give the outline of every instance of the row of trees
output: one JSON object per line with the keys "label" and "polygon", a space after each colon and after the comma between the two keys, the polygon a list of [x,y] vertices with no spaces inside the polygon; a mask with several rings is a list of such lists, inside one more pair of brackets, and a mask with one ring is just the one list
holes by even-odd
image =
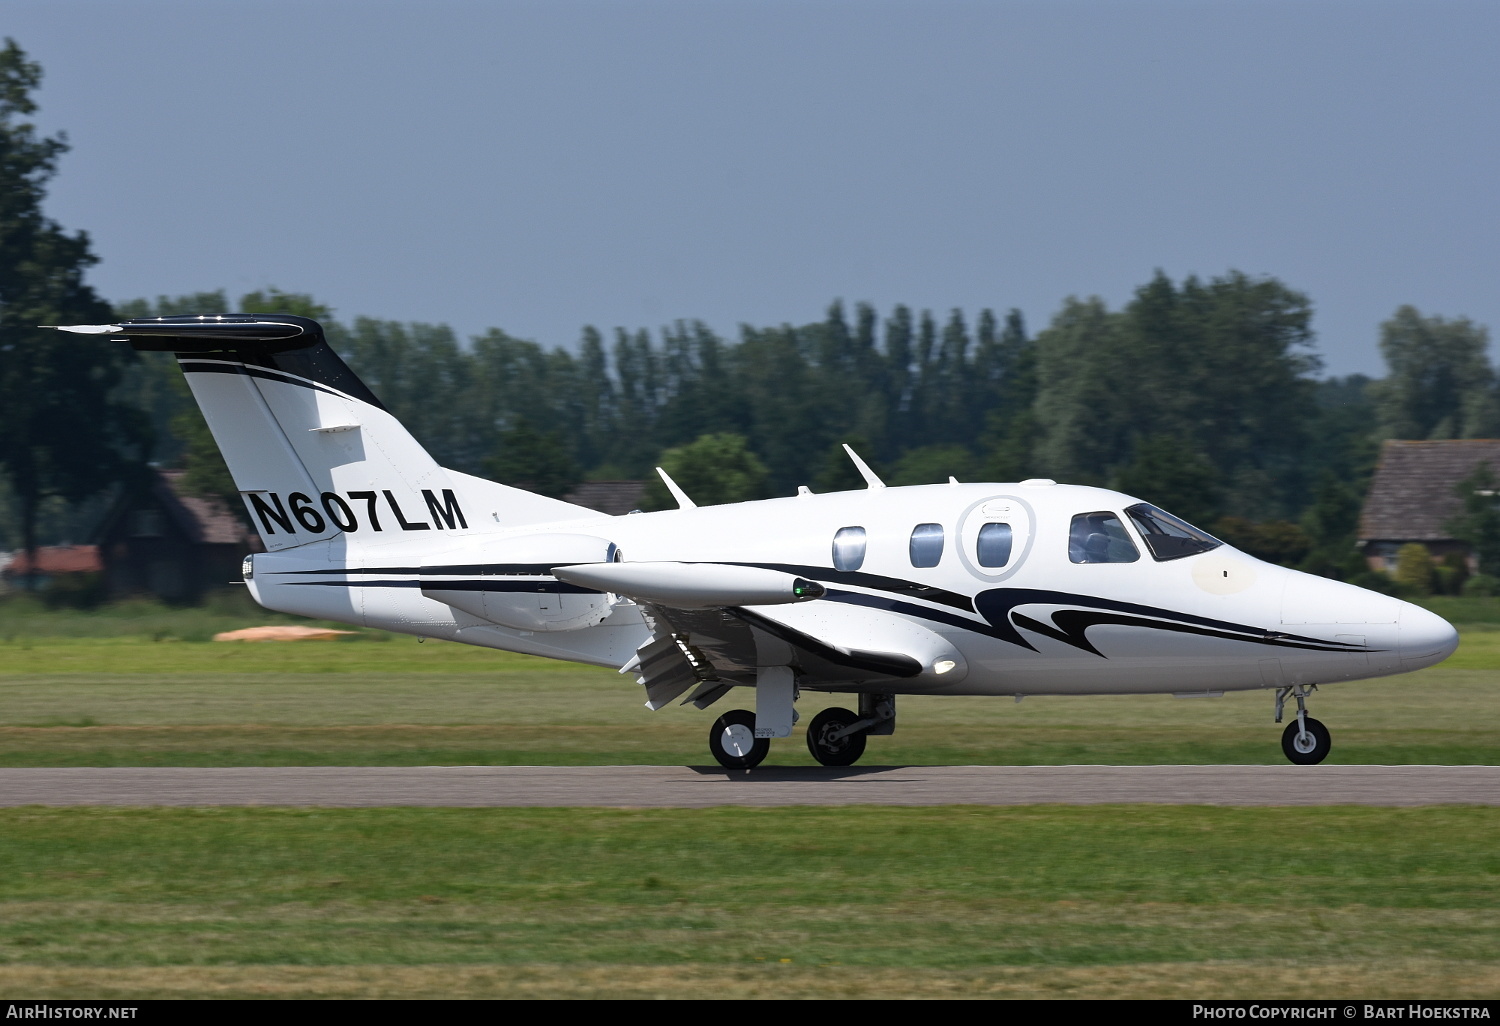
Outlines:
{"label": "row of trees", "polygon": [[[36,324],[102,321],[117,317],[244,311],[300,313],[324,321],[331,341],[397,416],[445,465],[561,496],[584,478],[646,478],[660,461],[702,502],[861,486],[839,443],[849,442],[893,484],[1040,476],[1120,487],[1205,524],[1249,551],[1332,574],[1354,573],[1354,522],[1379,439],[1500,435],[1500,406],[1483,327],[1401,308],[1381,327],[1387,376],[1318,379],[1308,298],[1274,279],[1230,274],[1174,282],[1159,272],[1119,310],[1096,298],[1068,298],[1044,328],[1032,335],[1018,310],[930,311],[834,302],[819,321],[743,328],[726,339],[699,322],[679,321],[659,331],[585,328],[575,349],[547,348],[496,329],[462,341],[446,325],[336,318],[310,296],[267,290],[231,300],[221,291],[108,305],[88,288],[83,275],[94,260],[84,233],[70,234],[42,214],[42,199],[66,142],[39,136],[30,120],[41,70],[9,39],[0,53],[0,548],[84,535],[104,496],[142,481],[147,462],[187,467],[190,489],[232,496],[233,485],[170,357],[35,329]],[[669,505],[665,491],[653,485],[648,502]]]}
{"label": "row of trees", "polygon": [[[1357,376],[1316,381],[1308,299],[1276,281],[1233,273],[1206,281],[1155,276],[1119,311],[1096,299],[1068,299],[1046,328],[1032,337],[1019,312],[934,315],[897,306],[884,315],[867,304],[832,304],[822,320],[799,326],[743,327],[737,340],[724,339],[699,322],[680,322],[660,332],[585,329],[576,350],[547,349],[494,328],[462,344],[446,326],[359,319],[344,324],[307,295],[255,292],[233,304],[220,292],[120,304],[119,317],[247,310],[301,313],[324,321],[331,341],[391,409],[444,464],[558,496],[585,478],[648,478],[659,462],[704,502],[790,493],[800,483],[822,490],[862,485],[839,444],[849,441],[895,485],[959,479],[1015,480],[1032,475],[1119,487],[1219,529],[1233,543],[1284,562],[1312,563],[1329,573],[1348,562],[1359,503],[1386,416],[1409,415],[1426,397],[1396,365],[1382,383]],[[155,459],[186,466],[199,488],[233,491],[170,356],[143,353],[122,389],[156,429]],[[1451,325],[1402,309],[1391,324],[1417,323],[1419,341]],[[652,486],[650,505],[670,505],[664,489]]]}

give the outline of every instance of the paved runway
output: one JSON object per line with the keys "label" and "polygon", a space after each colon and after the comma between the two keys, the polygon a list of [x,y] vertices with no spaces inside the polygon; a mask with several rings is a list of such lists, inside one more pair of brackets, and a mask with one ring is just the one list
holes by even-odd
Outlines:
{"label": "paved runway", "polygon": [[1137,803],[1236,805],[1351,804],[1393,806],[1448,804],[1500,805],[1500,766],[933,766],[826,768],[765,768],[733,774],[718,768],[669,766],[514,767],[0,768],[0,806],[97,804],[102,805],[541,806],[670,807],[817,805],[983,805]]}

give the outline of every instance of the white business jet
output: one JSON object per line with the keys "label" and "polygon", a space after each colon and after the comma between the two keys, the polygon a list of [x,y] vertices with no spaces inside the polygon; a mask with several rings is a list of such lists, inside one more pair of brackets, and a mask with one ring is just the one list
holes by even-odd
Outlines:
{"label": "white business jet", "polygon": [[1272,689],[1277,723],[1290,696],[1297,704],[1281,743],[1292,763],[1317,764],[1330,752],[1330,731],[1306,713],[1306,697],[1320,684],[1396,674],[1435,665],[1457,648],[1455,628],[1426,609],[1374,592],[1261,562],[1142,500],[1109,490],[1036,481],[888,487],[850,450],[866,489],[700,507],[663,473],[680,509],[615,517],[440,467],[331,349],[316,321],[279,314],[141,319],[61,329],[131,342],[136,349],[174,351],[268,550],[245,558],[242,576],[258,603],[274,610],[634,672],[653,711],[679,698],[703,710],[739,688],[748,688],[754,709],[727,711],[710,729],[711,754],[726,768],[751,768],[765,759],[771,739],[792,734],[801,690],[848,694],[852,704],[813,716],[806,733],[809,751],[822,765],[849,766],[862,755],[868,736],[894,733],[898,695],[1219,694],[1229,690]]}

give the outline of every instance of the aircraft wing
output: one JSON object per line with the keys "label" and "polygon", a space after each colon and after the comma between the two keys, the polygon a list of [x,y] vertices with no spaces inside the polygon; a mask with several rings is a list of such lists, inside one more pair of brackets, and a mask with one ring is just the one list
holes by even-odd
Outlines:
{"label": "aircraft wing", "polygon": [[636,672],[647,690],[649,707],[658,709],[698,685],[686,700],[704,708],[736,685],[755,683],[759,666],[792,666],[804,685],[865,683],[932,676],[945,683],[963,678],[964,659],[946,639],[896,613],[819,598],[828,594],[821,584],[778,571],[724,564],[650,563],[595,564],[555,568],[559,580],[628,596],[640,604],[653,634],[621,672]]}

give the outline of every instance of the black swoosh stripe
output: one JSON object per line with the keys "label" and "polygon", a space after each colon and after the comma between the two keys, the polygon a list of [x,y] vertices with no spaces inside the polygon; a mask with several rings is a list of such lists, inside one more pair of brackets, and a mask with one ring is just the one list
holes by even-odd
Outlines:
{"label": "black swoosh stripe", "polygon": [[[829,589],[826,600],[889,611],[991,637],[1036,652],[1036,647],[1016,628],[1020,627],[1107,659],[1087,638],[1088,627],[1105,624],[1132,626],[1297,650],[1356,653],[1368,650],[1359,646],[1268,630],[1160,608],[1070,593],[1028,589],[994,589],[978,594],[972,604],[986,620],[980,621],[913,604],[893,595],[874,595]],[[598,591],[560,582],[509,581],[492,579],[461,581],[376,580],[372,581],[303,581],[286,583],[307,586],[406,588],[476,592],[602,594]],[[518,575],[536,575],[545,564],[498,564],[454,567],[288,571],[276,573],[334,574],[397,573],[510,569]],[[1085,607],[1053,611],[1050,625],[1015,611],[1017,605],[1044,604]],[[828,572],[819,568],[780,564],[734,564],[790,571]],[[859,585],[873,589],[872,580],[890,580],[872,575],[832,572],[860,578]]]}
{"label": "black swoosh stripe", "polygon": [[341,392],[301,378],[266,369],[238,364],[211,363],[199,361],[179,360],[183,373],[216,373],[256,377],[307,388],[342,398],[349,399],[353,398]]}

